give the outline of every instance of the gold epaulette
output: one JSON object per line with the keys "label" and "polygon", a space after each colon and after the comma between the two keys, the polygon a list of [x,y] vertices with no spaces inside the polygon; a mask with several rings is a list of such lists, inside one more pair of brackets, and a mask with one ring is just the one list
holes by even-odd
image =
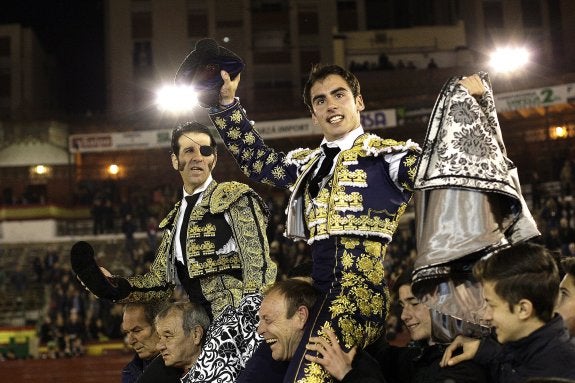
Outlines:
{"label": "gold epaulette", "polygon": [[300,166],[310,161],[310,159],[314,157],[321,149],[317,148],[316,149],[302,148],[298,148],[287,153],[285,160],[285,164],[294,164]]}
{"label": "gold epaulette", "polygon": [[253,193],[252,189],[248,185],[233,181],[231,182],[227,182],[219,183],[214,190],[211,196],[209,205],[210,211],[213,214],[221,213],[225,211],[244,194]]}
{"label": "gold epaulette", "polygon": [[373,134],[364,134],[357,139],[354,146],[354,149],[364,150],[368,154],[376,155],[383,153],[383,154],[399,152],[410,150],[421,151],[419,145],[411,140],[406,141],[399,141],[392,139],[385,139]]}

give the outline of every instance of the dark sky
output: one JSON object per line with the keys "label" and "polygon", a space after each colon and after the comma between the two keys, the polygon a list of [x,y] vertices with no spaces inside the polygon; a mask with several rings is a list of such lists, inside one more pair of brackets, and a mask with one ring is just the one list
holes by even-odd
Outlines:
{"label": "dark sky", "polygon": [[74,114],[79,113],[84,113],[88,110],[95,112],[103,111],[105,103],[104,53],[103,30],[103,0],[11,0],[2,2],[0,13],[0,24],[19,23],[34,30],[45,50],[56,58],[59,78],[58,100],[63,111]]}

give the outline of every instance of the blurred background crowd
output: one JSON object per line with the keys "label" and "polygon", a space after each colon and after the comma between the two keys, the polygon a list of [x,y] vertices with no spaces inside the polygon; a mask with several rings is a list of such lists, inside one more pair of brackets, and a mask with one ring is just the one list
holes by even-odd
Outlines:
{"label": "blurred background crowd", "polygon": [[[2,349],[3,360],[32,357],[49,358],[72,357],[84,355],[87,344],[122,340],[121,324],[122,316],[121,305],[97,299],[83,288],[71,270],[69,262],[70,243],[51,243],[5,247],[0,250],[0,319],[4,325],[16,324],[35,327],[39,345],[20,352],[9,347]],[[143,187],[127,199],[120,199],[112,188],[103,185],[101,189],[85,190],[83,202],[91,205],[92,219],[91,236],[98,261],[112,271],[123,275],[140,274],[146,271],[153,259],[160,234],[158,224],[178,198],[178,191],[168,186],[146,192]],[[556,181],[537,183],[537,174],[533,175],[531,183],[523,188],[530,190],[528,201],[541,233],[538,241],[553,251],[557,258],[575,257],[575,204],[573,200],[573,165],[567,158]],[[278,278],[285,278],[288,271],[299,264],[310,261],[307,243],[293,242],[284,237],[285,209],[288,193],[271,191],[264,197],[268,203],[270,214],[267,234],[272,258],[277,262],[279,271]],[[402,221],[393,241],[389,244],[385,261],[386,276],[390,285],[405,270],[412,267],[417,255],[415,239],[415,218],[411,208]],[[388,319],[388,339],[393,340],[402,330],[396,307]]]}

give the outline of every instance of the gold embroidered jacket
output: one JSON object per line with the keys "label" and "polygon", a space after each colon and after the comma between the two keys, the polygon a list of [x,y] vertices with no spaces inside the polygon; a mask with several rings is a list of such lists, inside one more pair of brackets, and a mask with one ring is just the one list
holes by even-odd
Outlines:
{"label": "gold embroidered jacket", "polygon": [[[244,184],[236,182],[226,182],[219,184],[213,180],[203,194],[201,200],[192,210],[188,227],[186,246],[187,265],[190,278],[199,279],[202,293],[211,304],[214,318],[228,305],[237,306],[244,295],[261,292],[262,288],[276,280],[276,266],[269,256],[269,249],[266,237],[267,210],[263,201],[251,188]],[[149,271],[145,274],[127,278],[133,289],[132,293],[122,301],[147,300],[167,297],[178,282],[175,264],[174,239],[175,227],[180,209],[179,201],[160,224],[163,235],[154,261]],[[230,246],[229,239],[234,241],[236,246]]]}
{"label": "gold embroidered jacket", "polygon": [[[401,142],[366,133],[358,137],[352,147],[339,155],[331,182],[321,189],[317,197],[312,200],[306,190],[308,175],[320,157],[321,149],[298,149],[285,154],[267,147],[250,122],[240,104],[236,102],[222,111],[211,111],[210,117],[228,148],[239,164],[244,174],[254,180],[279,187],[290,188],[292,192],[287,211],[286,236],[294,238],[307,239],[309,243],[333,235],[350,235],[373,236],[389,241],[412,195],[412,190],[420,147],[411,141]],[[401,158],[398,167],[392,176],[388,158],[395,156]]]}

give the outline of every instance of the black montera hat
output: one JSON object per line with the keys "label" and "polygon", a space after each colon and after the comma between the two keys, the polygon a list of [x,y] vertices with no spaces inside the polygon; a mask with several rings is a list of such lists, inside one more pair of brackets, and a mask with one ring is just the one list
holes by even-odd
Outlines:
{"label": "black montera hat", "polygon": [[176,73],[175,84],[185,84],[193,86],[198,93],[198,100],[201,106],[206,107],[217,106],[219,101],[219,93],[223,83],[221,76],[220,71],[224,70],[229,73],[232,80],[244,69],[245,65],[243,61],[240,57],[230,50],[218,45],[214,39],[201,39],[196,43],[195,48],[185,59]]}

